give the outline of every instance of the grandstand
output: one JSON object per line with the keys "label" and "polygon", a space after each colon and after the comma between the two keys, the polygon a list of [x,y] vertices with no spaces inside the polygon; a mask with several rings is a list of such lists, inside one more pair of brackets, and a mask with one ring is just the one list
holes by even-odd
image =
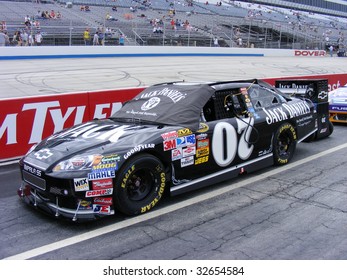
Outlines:
{"label": "grandstand", "polygon": [[[284,48],[299,48],[322,49],[332,44],[341,49],[344,48],[344,37],[347,27],[347,5],[340,4],[341,0],[318,1],[306,0],[299,1],[269,0],[250,1],[216,0],[199,1],[187,0],[64,0],[57,1],[51,0],[36,0],[6,1],[0,0],[0,21],[5,22],[7,31],[11,38],[16,31],[26,31],[33,34],[39,31],[44,35],[43,45],[83,45],[83,31],[88,27],[93,37],[95,32],[105,33],[104,45],[119,45],[119,35],[124,34],[126,45],[168,45],[213,46],[213,38],[217,38],[220,46],[229,47]],[[44,18],[40,16],[43,11],[59,13],[61,18]],[[28,15],[31,20],[30,24],[25,25],[25,19]],[[82,8],[89,6],[89,12]]]}

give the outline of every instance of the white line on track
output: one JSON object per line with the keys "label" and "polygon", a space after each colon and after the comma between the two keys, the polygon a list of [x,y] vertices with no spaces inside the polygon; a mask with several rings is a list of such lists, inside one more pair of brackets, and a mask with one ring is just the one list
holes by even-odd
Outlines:
{"label": "white line on track", "polygon": [[267,177],[275,175],[279,173],[317,159],[345,148],[347,148],[347,143],[338,146],[303,159],[269,171],[251,178],[240,181],[242,182],[232,183],[225,187],[203,194],[194,197],[178,203],[138,216],[107,226],[62,240],[27,251],[19,254],[4,258],[4,260],[23,260],[28,259],[59,249],[106,234],[152,219],[160,216],[183,208],[212,198],[226,193],[236,189],[263,179]]}

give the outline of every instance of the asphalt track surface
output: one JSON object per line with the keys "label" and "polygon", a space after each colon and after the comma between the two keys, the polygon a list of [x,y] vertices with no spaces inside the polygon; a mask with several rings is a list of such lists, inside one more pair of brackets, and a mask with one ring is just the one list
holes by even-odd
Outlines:
{"label": "asphalt track surface", "polygon": [[[176,197],[166,197],[157,208],[146,214],[130,218],[119,214],[91,223],[81,224],[56,220],[33,210],[19,201],[15,191],[21,182],[17,164],[0,166],[1,189],[0,202],[0,259],[76,260],[218,260],[294,260],[320,259],[329,260],[347,260],[347,184],[345,167],[347,163],[346,125],[336,125],[333,134],[328,138],[314,142],[298,144],[296,153],[291,163],[283,167],[272,167],[229,181]],[[322,74],[347,72],[344,58],[319,58],[179,58],[136,59],[100,59],[13,61],[10,68],[5,88],[17,85],[14,95],[22,96],[126,87],[146,86],[158,82],[178,80],[216,80]],[[6,74],[1,74],[2,83]],[[202,68],[210,63],[209,68]]]}
{"label": "asphalt track surface", "polygon": [[179,81],[209,81],[279,77],[337,73],[347,73],[346,58],[328,57],[181,57],[108,58],[74,59],[62,59],[22,60],[0,61],[1,68],[7,70],[0,73],[0,98],[9,98],[33,96],[108,89],[115,89],[133,87],[142,87],[162,82]]}

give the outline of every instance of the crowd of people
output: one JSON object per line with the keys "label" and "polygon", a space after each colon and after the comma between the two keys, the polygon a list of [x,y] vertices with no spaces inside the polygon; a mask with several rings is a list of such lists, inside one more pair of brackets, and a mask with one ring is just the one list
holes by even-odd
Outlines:
{"label": "crowd of people", "polygon": [[[104,23],[103,27],[89,27],[81,31],[85,45],[105,45],[105,42],[115,44],[124,45],[126,37],[121,31],[116,32],[117,26],[116,21],[120,21],[121,17],[130,16],[125,19],[132,19],[136,17],[142,17],[146,19],[150,26],[148,27],[144,23],[144,28],[149,28],[154,34],[162,34],[169,30],[194,32],[200,30],[190,23],[189,16],[194,13],[194,9],[186,15],[185,20],[182,13],[176,14],[177,5],[192,6],[196,5],[194,1],[188,0],[183,1],[169,0],[165,1],[169,3],[168,8],[165,12],[158,12],[158,18],[147,18],[145,11],[152,6],[151,0],[134,0],[133,5],[129,7],[129,13],[125,14],[118,13],[120,9],[117,8],[117,0],[113,0],[114,4],[110,5],[104,19]],[[27,15],[24,19],[24,26],[11,33],[7,30],[6,22],[2,22],[0,29],[0,43],[7,46],[11,45],[16,46],[26,46],[41,45],[43,41],[43,37],[46,33],[41,28],[41,24],[44,25],[44,21],[49,20],[58,20],[62,18],[62,14],[58,11],[51,9],[38,9],[36,15],[32,16]],[[296,21],[294,21],[292,15],[290,21],[288,13],[288,25],[294,29],[297,28],[302,31],[307,30],[310,26],[300,12],[293,11],[293,15]],[[263,17],[264,13],[272,12],[258,4],[247,3],[248,14],[245,19],[258,19]],[[241,31],[238,27],[233,34],[234,43],[239,47],[246,47],[248,46],[242,39]],[[91,12],[91,8],[95,12],[96,8],[85,5],[77,6],[77,11],[86,12]],[[328,29],[323,35],[323,39],[327,44],[331,45],[330,38],[331,33]],[[229,0],[229,2],[224,1],[223,6],[229,4],[237,7],[241,6],[241,2]],[[344,37],[341,33],[338,43],[344,45]],[[213,27],[205,25],[205,31],[211,31]],[[222,6],[222,2],[212,2],[217,6]],[[205,5],[211,5],[212,1],[205,1]],[[336,28],[333,22],[332,29]],[[106,26],[112,26],[112,29]],[[213,41],[219,40],[215,38]],[[141,10],[140,14],[137,12]]]}

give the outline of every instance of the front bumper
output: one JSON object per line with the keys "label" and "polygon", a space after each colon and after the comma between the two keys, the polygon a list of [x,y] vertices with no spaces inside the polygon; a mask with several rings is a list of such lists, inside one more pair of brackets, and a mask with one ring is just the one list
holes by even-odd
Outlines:
{"label": "front bumper", "polygon": [[340,123],[347,123],[347,111],[330,111],[329,114],[329,119],[331,122]]}
{"label": "front bumper", "polygon": [[[80,202],[77,206],[76,209],[72,209],[66,208],[59,206],[59,198],[60,197],[56,196],[56,203],[54,203],[47,201],[41,196],[40,197],[39,191],[35,188],[23,182],[17,192],[19,196],[24,202],[49,214],[58,218],[70,219],[75,222],[76,221],[83,221],[94,220],[105,216],[98,213],[95,213],[93,209],[82,209]],[[110,210],[112,211],[107,215],[113,215],[115,210]]]}

